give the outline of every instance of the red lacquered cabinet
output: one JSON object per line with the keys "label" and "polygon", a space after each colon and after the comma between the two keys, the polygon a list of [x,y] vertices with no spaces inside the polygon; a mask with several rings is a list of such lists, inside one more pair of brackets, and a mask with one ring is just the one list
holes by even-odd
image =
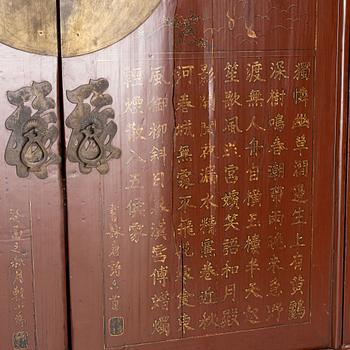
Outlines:
{"label": "red lacquered cabinet", "polygon": [[[286,349],[292,350],[349,348],[350,341],[348,224],[349,6],[348,1],[305,0],[173,0],[125,1],[64,0],[46,3],[0,4],[4,25],[0,32],[0,92],[1,118],[0,247],[0,306],[1,312],[0,349],[90,350],[107,349],[153,350]],[[16,20],[21,14],[26,18],[21,25]]]}

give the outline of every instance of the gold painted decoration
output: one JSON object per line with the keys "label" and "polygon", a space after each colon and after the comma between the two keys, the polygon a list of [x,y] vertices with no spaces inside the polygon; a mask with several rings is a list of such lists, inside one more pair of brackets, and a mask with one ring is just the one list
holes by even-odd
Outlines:
{"label": "gold painted decoration", "polygon": [[[70,57],[90,53],[106,47],[117,42],[132,32],[148,18],[159,4],[161,0],[61,0],[60,5],[62,53],[63,57]],[[0,42],[21,50],[40,54],[57,55],[57,31],[56,0],[11,0],[0,2]]]}

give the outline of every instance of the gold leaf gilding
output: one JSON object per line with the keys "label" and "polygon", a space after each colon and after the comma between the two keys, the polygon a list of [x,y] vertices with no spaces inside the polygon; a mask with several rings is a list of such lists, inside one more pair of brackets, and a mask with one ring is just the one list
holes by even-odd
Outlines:
{"label": "gold leaf gilding", "polygon": [[[61,38],[62,56],[69,57],[90,53],[111,45],[128,35],[144,22],[153,12],[161,0],[61,0],[60,6],[61,16]],[[57,31],[56,0],[9,0],[0,2],[0,42],[20,50],[47,55],[57,55]]]}

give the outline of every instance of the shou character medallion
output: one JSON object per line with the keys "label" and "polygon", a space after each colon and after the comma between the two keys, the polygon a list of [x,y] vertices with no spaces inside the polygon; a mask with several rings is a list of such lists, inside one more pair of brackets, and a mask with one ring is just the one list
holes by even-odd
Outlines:
{"label": "shou character medallion", "polygon": [[88,84],[80,86],[72,91],[67,91],[67,97],[70,103],[76,104],[75,108],[66,120],[66,124],[72,131],[67,148],[67,154],[68,158],[71,162],[79,164],[79,170],[84,174],[89,174],[95,168],[102,174],[106,174],[109,170],[109,166],[108,162],[113,159],[121,157],[121,150],[113,146],[112,142],[117,132],[117,126],[113,121],[115,115],[114,111],[110,106],[113,101],[112,97],[104,92],[109,88],[108,80],[101,78],[96,80],[91,80]]}
{"label": "shou character medallion", "polygon": [[48,166],[59,163],[60,158],[55,152],[53,147],[58,137],[57,118],[55,111],[55,102],[52,98],[48,97],[52,90],[51,84],[46,81],[41,82],[34,82],[30,85],[15,91],[7,91],[8,102],[17,107],[15,111],[9,116],[5,123],[6,128],[12,132],[7,145],[5,153],[5,160],[9,165],[16,166],[17,175],[22,178],[28,177],[31,172],[41,179],[47,178],[48,174]]}

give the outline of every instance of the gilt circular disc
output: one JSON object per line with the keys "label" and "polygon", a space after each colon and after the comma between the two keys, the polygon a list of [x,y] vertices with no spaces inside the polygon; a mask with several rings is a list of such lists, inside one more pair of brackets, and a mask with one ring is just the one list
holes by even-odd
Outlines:
{"label": "gilt circular disc", "polygon": [[[61,33],[61,51],[63,56],[70,57],[90,53],[106,47],[120,40],[129,34],[142,24],[152,13],[162,0],[60,0]],[[53,55],[57,55],[57,33],[56,0],[7,0],[0,2],[0,42],[18,49],[34,53]]]}
{"label": "gilt circular disc", "polygon": [[0,42],[9,46],[25,51],[42,54],[57,55],[57,37],[56,0],[6,0],[0,2]]}
{"label": "gilt circular disc", "polygon": [[92,52],[108,46],[120,40],[129,34],[142,24],[152,13],[159,4],[161,0],[61,0],[62,36],[62,51],[65,56],[74,56]]}

